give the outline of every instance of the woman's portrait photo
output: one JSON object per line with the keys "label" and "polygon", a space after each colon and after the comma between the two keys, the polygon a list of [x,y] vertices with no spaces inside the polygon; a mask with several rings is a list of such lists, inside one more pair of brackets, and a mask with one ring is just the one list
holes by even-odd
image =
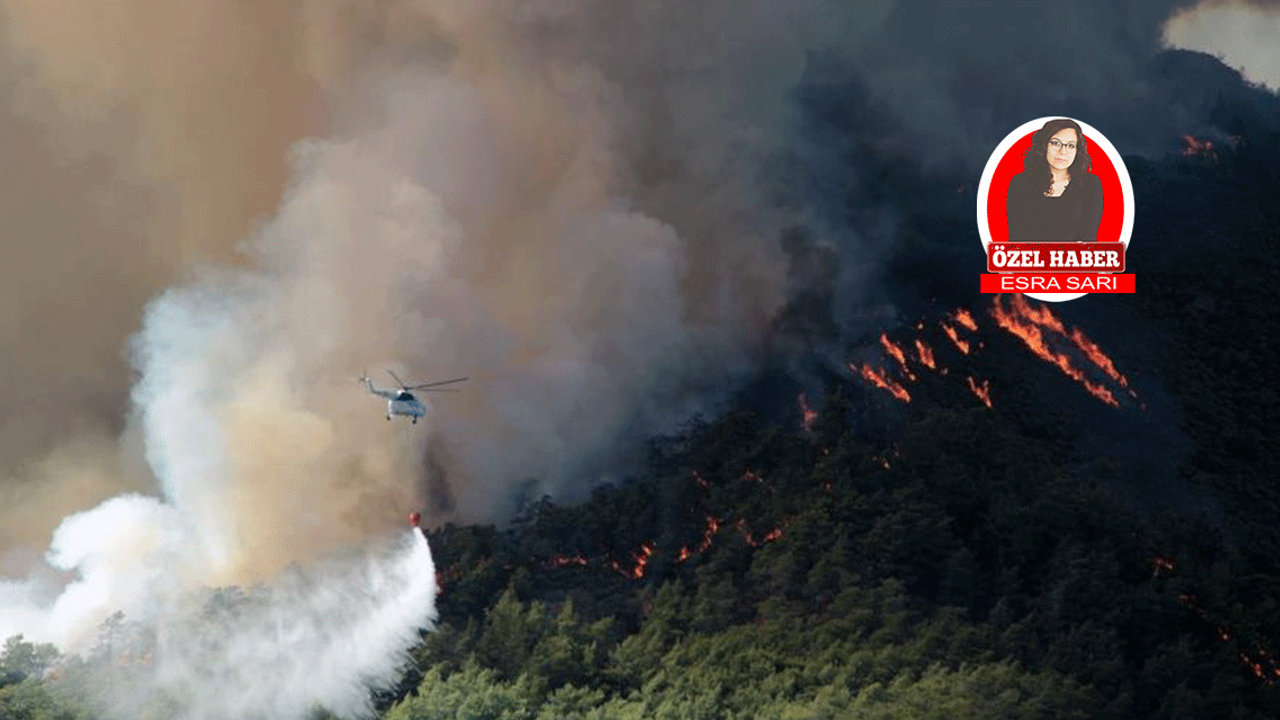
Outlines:
{"label": "woman's portrait photo", "polygon": [[1008,242],[1097,242],[1103,212],[1103,188],[1099,177],[1092,173],[1089,143],[1078,123],[1069,118],[1051,119],[1034,133],[1030,147],[1023,155],[1023,170],[1009,181],[1006,202]]}

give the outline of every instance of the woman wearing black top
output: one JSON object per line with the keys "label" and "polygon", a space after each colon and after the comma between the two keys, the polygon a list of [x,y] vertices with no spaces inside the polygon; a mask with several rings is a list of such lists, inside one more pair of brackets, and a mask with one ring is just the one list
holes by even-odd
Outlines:
{"label": "woman wearing black top", "polygon": [[1050,120],[1033,135],[1031,148],[1024,154],[1024,170],[1010,181],[1006,205],[1010,242],[1096,242],[1102,213],[1103,197],[1100,179],[1089,172],[1091,165],[1086,141],[1078,124],[1068,119]]}

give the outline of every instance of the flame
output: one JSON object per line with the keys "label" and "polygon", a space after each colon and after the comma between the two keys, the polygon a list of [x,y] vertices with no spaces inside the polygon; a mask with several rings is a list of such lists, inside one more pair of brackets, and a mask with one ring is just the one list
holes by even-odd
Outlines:
{"label": "flame", "polygon": [[720,521],[709,514],[706,518],[706,525],[702,539],[692,550],[687,546],[681,548],[676,561],[677,563],[681,563],[688,559],[692,554],[705,552],[711,546],[713,538],[719,531],[719,525]]}
{"label": "flame", "polygon": [[807,396],[803,391],[797,396],[797,401],[801,414],[804,431],[811,432],[816,421],[818,413],[810,408],[808,401]]}
{"label": "flame", "polygon": [[932,349],[917,337],[914,342],[920,362],[926,367],[932,370],[937,370],[937,367]]}
{"label": "flame", "polygon": [[943,330],[961,352],[967,356],[970,352],[970,345],[968,341],[960,338],[956,329],[945,321],[940,323]]}
{"label": "flame", "polygon": [[1203,156],[1216,159],[1217,153],[1212,141],[1200,139],[1185,133],[1181,138],[1184,142],[1184,146],[1182,150],[1182,155],[1186,157],[1199,156]]}
{"label": "flame", "polygon": [[907,364],[906,357],[904,352],[901,347],[889,340],[886,334],[882,332],[879,337],[880,343],[887,353],[894,358],[901,368],[905,376],[913,382],[917,379],[911,372]]}
{"label": "flame", "polygon": [[636,564],[634,568],[629,571],[623,570],[620,565],[616,560],[611,563],[614,570],[618,571],[625,577],[633,579],[641,579],[644,575],[645,569],[649,561],[654,549],[653,543],[645,543],[641,545],[641,550],[632,556]]}
{"label": "flame", "polygon": [[[1237,648],[1237,656],[1240,662],[1258,679],[1269,685],[1280,679],[1280,667],[1265,646],[1255,645],[1256,655]],[[1232,642],[1233,635],[1229,627],[1213,619],[1207,611],[1200,607],[1194,595],[1180,594],[1177,599],[1205,622],[1214,626],[1216,637],[1222,642]],[[1173,569],[1173,562],[1163,557],[1156,557],[1157,571],[1161,568]]]}
{"label": "flame", "polygon": [[1048,328],[1067,335],[1060,321],[1045,308],[1036,309],[1029,306],[1021,295],[1014,295],[1011,311],[1005,310],[997,297],[991,313],[1001,327],[1018,337],[1035,354],[1042,359],[1057,366],[1061,371],[1081,385],[1089,392],[1103,402],[1114,407],[1119,407],[1119,403],[1109,389],[1086,378],[1083,372],[1074,366],[1067,355],[1050,349],[1041,329]]}
{"label": "flame", "polygon": [[550,559],[545,563],[545,567],[549,569],[554,569],[564,567],[570,565],[586,566],[589,562],[586,558],[580,555],[569,556],[563,555],[556,555]]}
{"label": "flame", "polygon": [[777,539],[782,537],[783,531],[781,527],[776,527],[771,530],[762,537],[757,539],[753,535],[747,528],[747,524],[745,519],[740,519],[737,523],[738,529],[747,544],[751,547],[758,547],[763,544]]}
{"label": "flame", "polygon": [[1136,393],[1129,386],[1129,382],[1126,377],[1117,370],[1112,360],[1094,343],[1085,336],[1078,328],[1074,328],[1070,336],[1072,340],[1083,353],[1109,377],[1123,388],[1127,390],[1132,397],[1137,398]]}
{"label": "flame", "polygon": [[977,384],[973,377],[966,377],[970,389],[988,408],[992,408],[992,403],[990,397],[990,385],[989,380],[983,380],[981,385]]}
{"label": "flame", "polygon": [[904,387],[887,377],[883,372],[872,368],[868,365],[857,366],[849,362],[848,366],[853,373],[859,374],[867,381],[889,392],[903,402],[911,402],[911,396]]}
{"label": "flame", "polygon": [[[1053,364],[1102,402],[1119,408],[1118,392],[1125,391],[1145,410],[1146,406],[1110,357],[1078,328],[1070,329],[1046,307],[1029,305],[1022,295],[1015,295],[1009,309],[997,295],[991,313],[1001,328],[1018,337],[1040,358]],[[946,350],[924,336],[926,321],[920,320],[913,324],[918,336],[896,342],[883,330],[876,339],[883,350],[898,366],[900,373],[893,373],[882,363],[878,368],[869,363],[846,362],[851,372],[869,383],[889,392],[902,402],[909,403],[913,398],[905,386],[907,380],[917,383],[921,379],[911,365],[930,370],[940,376],[948,376],[948,368],[942,365],[938,349]],[[980,329],[973,310],[956,307],[938,321],[938,326],[961,354],[968,355],[986,347],[982,337],[967,335]],[[988,408],[993,408],[990,381],[968,375],[966,382],[970,392]],[[808,409],[807,398],[802,394],[798,400],[803,414]],[[1106,379],[1095,376],[1085,363],[1091,363]],[[1063,346],[1063,341],[1071,343],[1075,349]],[[1052,338],[1048,334],[1060,335],[1062,339]]]}
{"label": "flame", "polygon": [[1162,556],[1156,556],[1153,560],[1153,577],[1157,577],[1163,572],[1172,571],[1175,567],[1174,562],[1169,558]]}

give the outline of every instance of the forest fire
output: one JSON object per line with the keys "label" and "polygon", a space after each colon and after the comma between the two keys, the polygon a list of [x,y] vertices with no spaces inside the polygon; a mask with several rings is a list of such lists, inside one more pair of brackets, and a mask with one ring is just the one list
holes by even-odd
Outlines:
{"label": "forest fire", "polygon": [[584,557],[580,555],[569,556],[565,555],[556,555],[547,561],[544,565],[547,569],[553,569],[565,567],[570,565],[585,566],[588,564],[588,560]]}
{"label": "forest fire", "polygon": [[[1145,407],[1125,375],[1119,372],[1114,361],[1078,328],[1070,329],[1046,307],[1033,307],[1020,295],[1015,295],[1008,307],[997,295],[990,313],[1000,327],[1017,337],[1038,357],[1057,367],[1097,399],[1113,407],[1120,407],[1117,392],[1123,390]],[[949,374],[926,337],[918,336],[909,340],[895,341],[883,330],[878,337],[878,344],[900,369],[897,379],[882,367],[878,369],[869,363],[848,363],[849,369],[868,383],[887,391],[905,404],[913,398],[903,381],[920,382],[919,367],[941,376]],[[938,321],[938,327],[962,354],[968,355],[985,347],[980,337],[964,337],[965,332],[976,333],[979,328],[974,313],[959,307]],[[988,408],[993,408],[990,382],[969,374],[965,381],[969,392]],[[1105,379],[1088,377],[1083,361],[1092,364]],[[924,333],[926,325],[923,319],[914,325],[916,332]],[[910,358],[904,348],[913,348]],[[806,398],[802,412],[808,407]]]}
{"label": "forest fire", "polygon": [[930,370],[938,370],[932,349],[917,337],[914,342],[917,351],[917,355],[921,363]]}
{"label": "forest fire", "polygon": [[[1242,665],[1256,678],[1269,685],[1280,680],[1280,665],[1265,646],[1257,645],[1252,653],[1237,649],[1237,657]],[[1180,594],[1177,599],[1206,623],[1214,627],[1215,636],[1220,641],[1225,643],[1233,641],[1234,637],[1229,627],[1213,618],[1199,604],[1195,596],[1187,594]],[[1168,562],[1168,569],[1172,569],[1172,562]],[[1157,557],[1157,563],[1165,559]]]}
{"label": "forest fire", "polygon": [[1212,141],[1200,139],[1185,133],[1182,137],[1184,144],[1182,151],[1182,155],[1186,157],[1191,157],[1198,156],[1213,159],[1217,159],[1217,152]]}
{"label": "forest fire", "polygon": [[719,520],[709,514],[706,518],[706,525],[702,539],[692,550],[687,546],[682,547],[677,558],[677,563],[682,563],[694,554],[704,552],[710,548],[714,536],[719,530]]}
{"label": "forest fire", "polygon": [[960,351],[967,356],[970,352],[970,343],[966,340],[960,338],[957,330],[951,325],[944,320],[941,324],[942,329]]}
{"label": "forest fire", "polygon": [[803,429],[808,432],[811,432],[819,414],[810,407],[806,393],[802,392],[797,397],[797,403],[801,414]]}
{"label": "forest fire", "polygon": [[980,386],[971,376],[966,378],[970,389],[976,397],[983,402],[986,407],[992,408],[992,404],[990,396],[990,384],[989,380],[983,380]]}
{"label": "forest fire", "polygon": [[1005,309],[998,295],[991,311],[992,316],[1000,326],[1020,339],[1035,355],[1059,368],[1062,372],[1082,386],[1092,395],[1103,402],[1114,407],[1119,407],[1119,403],[1109,389],[1088,379],[1083,372],[1074,365],[1068,355],[1054,350],[1050,347],[1043,331],[1049,329],[1067,336],[1066,331],[1060,321],[1045,308],[1037,309],[1030,307],[1020,295],[1015,295],[1011,304],[1011,309]]}
{"label": "forest fire", "polygon": [[1074,328],[1071,334],[1071,339],[1085,354],[1089,360],[1099,367],[1104,373],[1123,388],[1127,390],[1132,397],[1137,398],[1136,394],[1129,386],[1128,379],[1118,371],[1110,358],[1094,343],[1087,338],[1078,328]]}
{"label": "forest fire", "polygon": [[882,332],[879,337],[880,343],[887,353],[897,362],[903,373],[908,379],[914,382],[917,379],[908,366],[905,354],[901,347],[890,341],[886,334]]}
{"label": "forest fire", "polygon": [[747,544],[752,547],[758,547],[763,544],[781,538],[783,533],[782,528],[778,527],[774,528],[760,538],[755,538],[747,528],[745,519],[738,522],[738,528],[744,539]]}
{"label": "forest fire", "polygon": [[859,375],[869,382],[889,392],[906,404],[911,401],[911,396],[903,386],[889,378],[884,372],[875,369],[865,364],[859,367],[849,362],[848,366],[851,371]]}
{"label": "forest fire", "polygon": [[612,562],[613,569],[621,573],[626,577],[633,579],[641,579],[644,575],[646,567],[653,553],[654,547],[651,543],[643,543],[639,552],[633,554],[633,558],[637,564],[630,570],[623,570],[620,564],[616,560]]}

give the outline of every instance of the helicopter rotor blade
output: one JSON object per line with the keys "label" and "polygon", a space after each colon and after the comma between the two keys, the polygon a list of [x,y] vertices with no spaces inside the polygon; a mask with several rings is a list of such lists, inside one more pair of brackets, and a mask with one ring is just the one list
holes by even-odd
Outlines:
{"label": "helicopter rotor blade", "polygon": [[405,389],[412,390],[421,390],[468,380],[470,378],[464,377],[448,380],[421,384],[408,387]]}
{"label": "helicopter rotor blade", "polygon": [[392,371],[389,368],[387,371],[393,378],[401,388],[407,390],[409,389],[401,379]]}

